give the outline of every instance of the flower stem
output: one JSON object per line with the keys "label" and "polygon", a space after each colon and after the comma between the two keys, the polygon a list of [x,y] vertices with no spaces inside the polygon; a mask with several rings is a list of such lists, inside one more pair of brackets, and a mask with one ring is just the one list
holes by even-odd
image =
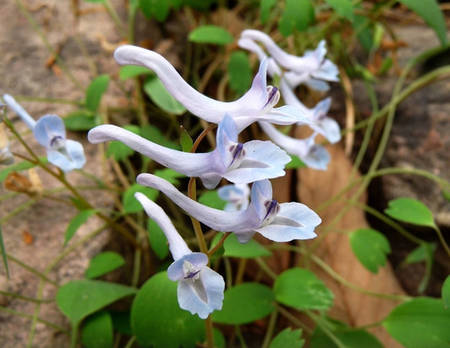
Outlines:
{"label": "flower stem", "polygon": [[450,256],[450,250],[448,244],[447,244],[443,235],[441,231],[437,225],[434,225],[433,228],[436,232],[440,241],[448,256]]}
{"label": "flower stem", "polygon": [[207,348],[214,348],[214,344],[213,327],[213,323],[210,315],[205,320],[206,337],[207,343]]}

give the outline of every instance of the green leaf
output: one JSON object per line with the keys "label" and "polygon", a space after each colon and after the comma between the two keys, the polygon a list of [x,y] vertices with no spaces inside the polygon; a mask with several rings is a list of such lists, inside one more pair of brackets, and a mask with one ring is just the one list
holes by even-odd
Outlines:
{"label": "green leaf", "polygon": [[81,211],[73,218],[71,220],[66,230],[65,235],[64,242],[64,246],[66,246],[69,241],[70,241],[77,231],[88,219],[88,218],[96,213],[96,210],[85,210]]}
{"label": "green leaf", "polygon": [[145,347],[152,346],[155,348],[176,347],[183,346],[184,348],[195,347],[197,342],[201,342],[204,337],[204,323],[198,316],[192,315],[187,311],[180,309],[177,299],[177,283],[169,280],[166,272],[161,272],[153,276],[142,286],[133,302],[131,310],[131,324],[133,333],[136,337],[139,344]]}
{"label": "green leaf", "polygon": [[[32,168],[36,166],[36,165],[30,162],[26,161],[21,161],[23,162],[16,163],[5,168],[1,170],[0,171],[0,182],[3,182],[6,178],[11,172],[18,172]],[[40,159],[43,163],[47,163],[47,159],[45,157],[41,157]]]}
{"label": "green leaf", "polygon": [[139,202],[134,196],[135,192],[140,192],[147,196],[149,199],[155,201],[159,194],[157,190],[137,184],[134,184],[127,189],[124,193],[122,199],[123,208],[125,213],[136,213],[142,211],[143,209],[142,205]]}
{"label": "green leaf", "polygon": [[189,33],[188,39],[192,42],[201,43],[224,45],[228,44],[234,41],[232,35],[225,29],[218,26],[210,25],[204,25],[198,27]]}
{"label": "green leaf", "polygon": [[106,251],[108,252],[103,252],[98,254],[93,258],[91,260],[88,268],[85,273],[85,277],[91,279],[99,277],[116,269],[120,267],[125,264],[124,258],[120,254],[110,251]]}
{"label": "green leaf", "polygon": [[81,340],[84,348],[110,348],[114,345],[113,338],[113,326],[111,317],[108,312],[103,311],[94,314],[86,319],[83,325],[81,336]]}
{"label": "green leaf", "polygon": [[434,228],[435,226],[432,213],[423,203],[414,199],[408,198],[399,198],[394,200],[389,201],[388,207],[385,211],[386,214],[395,219],[399,220],[403,222],[410,223],[415,225],[426,226]]}
{"label": "green leaf", "polygon": [[78,325],[85,317],[114,302],[124,297],[135,294],[136,289],[123,285],[95,280],[75,280],[67,283],[59,288],[56,297],[56,303],[63,314],[67,316],[73,326]]}
{"label": "green leaf", "polygon": [[294,268],[287,270],[278,276],[274,285],[274,292],[277,301],[288,306],[298,309],[308,309],[325,310],[332,307],[334,295],[325,285],[322,281],[315,276],[316,275],[308,270],[297,268]]}
{"label": "green leaf", "polygon": [[142,75],[154,74],[153,73],[150,69],[140,66],[129,65],[125,65],[127,66],[122,66],[119,71],[119,76],[120,80],[124,80]]}
{"label": "green leaf", "polygon": [[165,21],[169,13],[170,7],[169,0],[139,0],[139,6],[146,17],[150,19],[154,17],[157,20],[161,22]]}
{"label": "green leaf", "polygon": [[144,86],[144,91],[156,105],[166,112],[171,114],[180,115],[187,111],[186,110],[183,105],[180,104],[167,90],[159,78],[154,75],[146,79]]}
{"label": "green leaf", "polygon": [[311,0],[286,0],[286,5],[281,18],[279,22],[279,26],[278,28],[282,35],[286,37],[290,35],[295,28],[300,31],[305,31],[315,20],[314,8]]}
{"label": "green leaf", "polygon": [[155,171],[154,174],[155,175],[164,179],[168,181],[174,185],[178,185],[180,183],[177,179],[187,177],[183,174],[179,173],[174,170],[169,168],[165,168],[165,169]]}
{"label": "green leaf", "polygon": [[213,328],[214,346],[214,347],[221,348],[226,348],[226,342],[224,337],[221,331],[216,328]]}
{"label": "green leaf", "polygon": [[301,338],[302,334],[302,330],[300,329],[293,330],[290,328],[286,328],[277,335],[272,341],[269,348],[284,348],[288,347],[297,348],[302,348],[305,342],[305,340]]}
{"label": "green leaf", "polygon": [[226,204],[226,201],[222,200],[219,196],[217,190],[209,190],[211,191],[206,191],[199,196],[198,201],[200,203],[213,208],[223,210]]}
{"label": "green leaf", "polygon": [[271,256],[271,252],[265,248],[259,243],[256,240],[252,239],[248,242],[244,244],[240,243],[237,239],[236,234],[232,234],[228,236],[224,243],[224,249],[225,251],[224,256],[232,257],[251,258],[267,256]]}
{"label": "green leaf", "polygon": [[291,157],[291,161],[286,165],[286,169],[291,169],[304,168],[308,167],[306,165],[298,156],[294,155],[290,155]]}
{"label": "green leaf", "polygon": [[183,151],[186,152],[190,152],[193,146],[193,141],[191,137],[185,128],[183,128],[181,134],[180,139],[180,143]]}
{"label": "green leaf", "polygon": [[165,259],[168,255],[169,249],[167,240],[165,235],[158,224],[153,220],[149,218],[147,225],[148,236],[150,245],[155,253],[159,259]]}
{"label": "green leaf", "polygon": [[7,277],[8,279],[10,276],[8,264],[7,255],[3,239],[2,227],[0,224],[0,248],[1,250],[3,263],[6,271]]}
{"label": "green leaf", "polygon": [[447,43],[447,30],[445,20],[442,12],[439,6],[439,3],[435,0],[398,0],[421,17],[436,33],[443,46]]}
{"label": "green leaf", "polygon": [[386,262],[386,255],[391,252],[391,250],[389,242],[384,235],[377,231],[369,228],[354,230],[350,235],[350,241],[353,252],[358,259],[364,266],[366,268],[373,273],[377,273],[380,266],[385,266]]}
{"label": "green leaf", "polygon": [[82,110],[78,110],[67,115],[64,119],[64,123],[67,129],[74,131],[85,131],[89,130],[97,125],[97,121],[95,115],[90,111]]}
{"label": "green leaf", "polygon": [[146,125],[141,128],[141,135],[145,138],[162,146],[168,147],[174,149],[180,149],[180,146],[166,138],[157,127],[150,125]]}
{"label": "green leaf", "polygon": [[[112,141],[107,144],[108,145],[106,153],[107,157],[111,157],[111,156],[117,161],[121,161],[134,154],[134,150],[129,147],[121,142],[117,141]],[[132,125],[127,125],[123,127],[133,133],[137,134],[141,133],[139,127]]]}
{"label": "green leaf", "polygon": [[374,45],[373,38],[373,26],[369,19],[363,16],[355,15],[354,18],[354,27],[356,34],[357,32],[357,37],[361,45],[367,52],[371,51]]}
{"label": "green leaf", "polygon": [[436,299],[423,297],[413,299],[396,307],[383,322],[383,326],[388,332],[394,338],[407,348],[441,348],[450,346],[450,332],[449,328],[450,318],[450,311],[445,310],[441,299]]}
{"label": "green leaf", "polygon": [[222,311],[212,313],[212,320],[217,323],[228,324],[234,324],[239,325],[251,322],[265,317],[274,310],[274,296],[272,290],[268,287],[264,285],[256,283],[243,283],[225,291]]}
{"label": "green leaf", "polygon": [[444,308],[448,310],[449,308],[450,310],[450,276],[447,276],[447,277],[442,287],[442,297],[444,304]]}
{"label": "green leaf", "polygon": [[[366,331],[362,330],[354,330],[344,327],[338,327],[337,329],[332,331],[334,335],[341,343],[344,347],[349,348],[383,348],[383,346],[376,337]],[[320,328],[316,328],[312,335],[310,344],[310,348],[338,348],[335,342],[332,341],[328,335],[323,332]]]}
{"label": "green leaf", "polygon": [[416,248],[411,252],[409,253],[403,262],[405,264],[410,264],[419,262],[426,261],[431,258],[432,259],[433,259],[433,255],[436,249],[436,244],[432,243],[422,243]]}
{"label": "green leaf", "polygon": [[97,112],[101,99],[103,95],[106,91],[108,87],[110,79],[109,75],[100,75],[91,82],[86,91],[86,108],[94,113]]}
{"label": "green leaf", "polygon": [[241,51],[231,53],[231,55],[228,64],[228,72],[230,88],[238,94],[243,94],[250,88],[252,81],[253,76],[249,61],[247,54]]}
{"label": "green leaf", "polygon": [[345,18],[349,20],[351,23],[354,20],[353,7],[351,0],[326,0],[326,1],[340,16]]}
{"label": "green leaf", "polygon": [[264,24],[268,21],[269,18],[273,7],[276,3],[278,1],[274,0],[261,0],[260,5],[260,15],[261,23]]}

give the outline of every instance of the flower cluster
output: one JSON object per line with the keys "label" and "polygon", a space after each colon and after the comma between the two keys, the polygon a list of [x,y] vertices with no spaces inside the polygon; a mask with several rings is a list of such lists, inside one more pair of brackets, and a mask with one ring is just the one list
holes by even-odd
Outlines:
{"label": "flower cluster", "polygon": [[[152,174],[144,173],[138,175],[137,182],[142,185],[156,189],[162,192],[188,214],[213,230],[234,233],[240,243],[247,243],[256,232],[273,241],[280,242],[310,239],[316,236],[314,230],[321,222],[320,217],[308,207],[298,202],[280,203],[273,199],[270,179],[283,176],[285,165],[292,159],[285,151],[296,155],[312,168],[325,169],[330,157],[324,148],[314,143],[317,134],[323,134],[331,143],[340,139],[339,127],[335,121],[326,116],[330,105],[330,99],[324,100],[311,109],[304,106],[295,95],[294,88],[302,83],[323,90],[327,88],[326,81],[336,81],[338,72],[334,64],[324,58],[326,51],[323,41],[315,51],[307,52],[301,58],[284,53],[266,34],[253,30],[247,30],[242,33],[239,45],[257,54],[262,62],[249,90],[240,98],[231,102],[216,101],[198,92],[185,81],[168,61],[156,52],[129,45],[119,47],[115,52],[114,57],[118,63],[144,66],[154,71],[171,95],[190,112],[206,121],[218,124],[216,135],[216,148],[206,153],[189,153],[166,148],[115,125],[101,125],[89,130],[88,137],[90,142],[120,141],[134,150],[164,166],[190,177],[199,177],[206,189],[214,189],[224,178],[233,184],[220,187],[217,194],[228,202],[224,210],[213,209],[191,199],[166,180]],[[161,228],[167,238],[174,261],[168,268],[168,278],[178,282],[178,300],[180,307],[206,319],[211,312],[222,308],[224,285],[223,277],[208,267],[208,254],[191,251],[161,207],[150,200],[142,193],[136,193],[135,197],[141,204],[146,212]],[[253,140],[246,142],[239,142],[239,133],[248,126],[256,121],[272,141]],[[291,138],[279,131],[274,125],[294,125],[309,126],[314,133],[306,139]],[[279,88],[267,84],[267,75],[278,78]],[[286,104],[277,108],[281,95]]]}

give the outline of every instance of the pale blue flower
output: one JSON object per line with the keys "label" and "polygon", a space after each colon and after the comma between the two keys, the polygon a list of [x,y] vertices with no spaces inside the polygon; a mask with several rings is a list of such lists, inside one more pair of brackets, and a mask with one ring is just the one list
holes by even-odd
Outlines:
{"label": "pale blue flower", "polygon": [[48,161],[58,167],[66,173],[74,169],[79,169],[83,167],[86,161],[84,153],[83,146],[78,142],[66,139],[66,134],[64,122],[58,115],[47,115],[43,116],[36,122],[15,100],[12,96],[5,94],[3,98],[7,105],[15,112],[16,112],[32,131],[37,141],[47,149],[47,157]]}
{"label": "pale blue flower", "polygon": [[208,267],[208,255],[198,252],[192,252],[182,238],[178,233],[170,220],[161,207],[149,199],[142,193],[136,193],[135,197],[142,205],[149,217],[155,221],[166,235],[174,262],[168,268],[168,277],[173,281],[178,282],[177,293],[178,303],[181,308],[199,316],[200,318],[205,319],[215,310],[221,310],[223,301],[225,284],[222,276]]}
{"label": "pale blue flower", "polygon": [[242,184],[285,175],[284,167],[290,160],[289,156],[281,149],[270,141],[264,141],[254,140],[243,144],[238,142],[238,134],[235,123],[231,117],[225,116],[219,124],[216,137],[217,146],[214,151],[206,153],[191,153],[179,151],[161,146],[124,129],[113,125],[99,125],[88,132],[88,140],[93,143],[98,143],[110,140],[119,140],[136,151],[148,157],[165,166],[190,177],[200,177],[206,188],[215,188],[220,181],[222,177],[232,182]]}
{"label": "pale blue flower", "polygon": [[249,202],[250,190],[247,184],[235,184],[231,185],[227,185],[223,186],[218,189],[218,194],[221,199],[227,202],[224,209],[226,211],[238,211],[247,209]]}
{"label": "pale blue flower", "polygon": [[271,240],[278,242],[285,242],[296,240],[310,239],[315,237],[314,228],[321,223],[320,217],[313,211],[305,205],[296,202],[284,203],[280,204],[272,198],[272,188],[269,180],[264,180],[253,183],[251,191],[251,202],[247,209],[234,212],[229,212],[208,207],[193,200],[183,194],[167,181],[151,174],[139,174],[136,181],[142,185],[151,187],[159,190],[169,197],[172,201],[189,214],[207,226],[218,231],[235,233],[238,240],[242,243],[248,242],[256,232]]}
{"label": "pale blue flower", "polygon": [[310,168],[321,170],[326,170],[330,160],[330,156],[327,150],[323,146],[313,143],[317,133],[313,133],[310,137],[303,139],[299,139],[293,138],[284,134],[278,130],[271,124],[264,122],[259,122],[260,126],[272,141],[284,149],[289,153],[297,156]]}
{"label": "pale blue flower", "polygon": [[231,102],[224,102],[215,100],[200,93],[193,88],[180,76],[176,70],[164,57],[153,51],[130,45],[124,45],[116,49],[114,56],[117,62],[122,65],[135,65],[144,66],[154,71],[171,95],[193,114],[209,122],[219,123],[226,113],[234,119],[239,132],[255,121],[265,121],[276,124],[285,125],[301,122],[308,124],[309,120],[301,114],[301,110],[293,106],[286,105],[281,107],[275,108],[279,100],[280,95],[278,89],[272,86],[267,86],[266,80],[267,68],[267,61],[262,61],[258,72],[253,81],[251,88],[238,100]]}

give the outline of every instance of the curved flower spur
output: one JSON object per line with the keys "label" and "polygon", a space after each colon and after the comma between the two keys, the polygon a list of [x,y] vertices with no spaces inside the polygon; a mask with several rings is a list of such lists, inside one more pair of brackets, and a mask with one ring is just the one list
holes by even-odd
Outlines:
{"label": "curved flower spur", "polygon": [[153,51],[130,45],[124,45],[116,49],[114,56],[117,62],[122,65],[137,65],[146,67],[154,71],[171,95],[193,114],[211,123],[219,123],[226,114],[230,115],[236,123],[239,132],[252,123],[258,121],[265,121],[276,124],[285,125],[301,122],[306,124],[310,123],[309,119],[302,114],[302,110],[294,106],[288,105],[276,108],[275,107],[279,100],[280,94],[277,88],[272,86],[267,86],[266,80],[267,70],[267,61],[262,61],[258,72],[253,81],[251,88],[240,99],[230,102],[224,102],[215,100],[200,93],[190,86],[179,74],[176,70],[164,57]]}
{"label": "curved flower spur", "polygon": [[294,240],[312,239],[316,237],[314,230],[321,222],[320,217],[313,211],[305,205],[296,202],[284,203],[279,204],[276,200],[272,199],[272,189],[270,181],[264,180],[256,182],[252,185],[250,205],[244,210],[232,212],[220,210],[208,207],[193,200],[183,194],[167,181],[151,174],[141,174],[136,178],[139,184],[160,190],[188,214],[214,230],[225,232],[234,232],[241,243],[247,243],[257,231],[266,238],[278,242],[286,242]]}
{"label": "curved flower spur", "polygon": [[11,95],[5,94],[3,98],[5,102],[27,125],[33,132],[34,136],[39,143],[47,149],[47,157],[48,161],[58,167],[65,172],[82,168],[86,162],[83,147],[79,142],[66,139],[66,132],[63,120],[58,115],[44,115],[36,122]]}
{"label": "curved flower spur", "polygon": [[216,187],[223,177],[232,182],[240,184],[249,183],[268,178],[273,178],[285,175],[284,166],[290,161],[290,157],[281,149],[270,141],[253,140],[242,144],[238,142],[238,134],[235,123],[227,114],[219,124],[216,136],[217,148],[210,153],[191,153],[174,150],[156,144],[122,128],[112,125],[99,125],[88,132],[88,140],[92,143],[98,143],[111,140],[119,140],[136,151],[148,157],[165,166],[190,177],[200,177],[205,187],[210,189]]}
{"label": "curved flower spur", "polygon": [[221,309],[223,301],[225,284],[222,276],[208,267],[208,255],[198,252],[192,252],[177,231],[168,217],[160,206],[150,200],[143,193],[136,193],[135,197],[141,204],[149,217],[155,221],[163,231],[168,241],[170,250],[174,261],[168,268],[168,277],[173,281],[178,281],[177,294],[178,302],[181,308],[198,315],[201,319],[206,319],[211,312]]}

